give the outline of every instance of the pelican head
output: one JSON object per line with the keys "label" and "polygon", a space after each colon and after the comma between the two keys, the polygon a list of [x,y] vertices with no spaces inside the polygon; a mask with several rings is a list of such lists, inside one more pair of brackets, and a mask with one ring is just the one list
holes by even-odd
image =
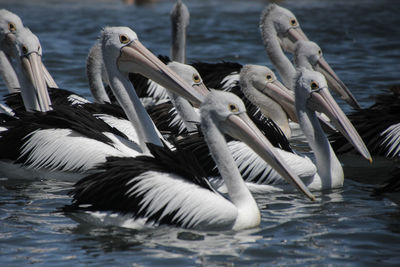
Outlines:
{"label": "pelican head", "polygon": [[21,29],[24,28],[23,24],[21,20],[18,16],[11,12],[5,9],[0,9],[0,43],[2,43],[4,39],[4,37],[8,34],[14,34]]}
{"label": "pelican head", "polygon": [[333,90],[340,95],[342,99],[343,99],[354,108],[358,109],[360,106],[355,98],[350,91],[346,86],[340,79],[326,61],[323,56],[321,48],[315,43],[310,41],[306,41],[300,40],[295,45],[294,58],[294,62],[296,66],[300,67],[304,67],[308,69],[313,69],[323,74],[327,80],[329,88]]}
{"label": "pelican head", "polygon": [[294,44],[299,40],[308,40],[308,39],[302,30],[299,22],[291,11],[275,4],[269,4],[264,10],[261,16],[260,23],[260,27],[262,32],[269,31],[275,31],[279,39],[281,45],[284,50],[288,52],[294,52]]}
{"label": "pelican head", "polygon": [[190,15],[189,11],[186,5],[180,0],[178,0],[171,11],[170,17],[172,22],[175,23],[181,24],[182,27],[185,27],[189,25]]}
{"label": "pelican head", "polygon": [[[128,75],[129,72],[134,73],[138,73],[150,79],[164,87],[185,98],[192,102],[195,106],[199,106],[203,100],[208,91],[196,91],[163,63],[146,48],[142,45],[137,36],[130,28],[124,27],[106,27],[102,32],[101,42],[103,47],[103,53],[107,50],[108,56],[102,55],[106,64],[113,64],[118,66],[119,71]],[[111,59],[116,59],[116,62],[107,62]]]}
{"label": "pelican head", "polygon": [[361,154],[364,157],[371,162],[372,160],[369,152],[360,136],[344,113],[337,104],[329,92],[327,83],[325,78],[321,73],[303,68],[298,69],[298,74],[296,80],[295,92],[296,100],[296,107],[300,112],[309,110],[321,112],[327,115],[335,126]]}
{"label": "pelican head", "polygon": [[16,69],[19,73],[19,77],[24,77],[21,82],[21,93],[27,110],[33,110],[46,111],[50,110],[50,99],[48,94],[44,75],[43,71],[41,58],[42,54],[42,49],[38,38],[27,28],[20,28],[16,34],[8,35],[6,36],[7,42],[11,46],[7,49],[9,54],[17,58],[16,63],[18,65]]}
{"label": "pelican head", "polygon": [[178,0],[171,11],[170,15],[172,30],[172,37],[171,54],[172,60],[184,63],[186,60],[186,29],[189,25],[190,15],[189,11],[186,5],[180,0]]}
{"label": "pelican head", "polygon": [[198,71],[193,67],[189,65],[181,63],[175,61],[171,61],[173,62],[168,63],[168,67],[175,72],[179,74],[182,79],[185,82],[197,91],[201,92],[205,92],[207,95],[209,91],[208,91],[207,87],[204,84],[202,79]]}
{"label": "pelican head", "polygon": [[248,116],[244,105],[241,99],[235,95],[227,92],[212,90],[203,103],[200,110],[201,116],[202,127],[207,127],[207,122],[213,121],[219,128],[222,132],[245,143],[274,168],[279,173],[308,197],[314,201],[314,197],[303,183],[277,153],[272,145],[258,129]]}
{"label": "pelican head", "polygon": [[[293,121],[297,121],[295,109],[295,100],[293,92],[282,84],[277,78],[272,70],[265,66],[257,65],[246,65],[241,69],[240,76],[240,82],[242,90],[246,97],[257,106],[266,111],[266,115],[275,121],[276,120],[272,114],[277,111],[275,104],[279,104],[287,114]],[[263,95],[255,95],[250,91],[253,87],[254,88]],[[268,101],[266,97],[272,99],[275,103]]]}

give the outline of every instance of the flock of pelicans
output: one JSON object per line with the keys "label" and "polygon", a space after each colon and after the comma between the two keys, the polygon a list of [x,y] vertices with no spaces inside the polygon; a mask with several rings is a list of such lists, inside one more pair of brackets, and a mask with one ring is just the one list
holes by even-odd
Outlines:
{"label": "flock of pelicans", "polygon": [[[196,229],[244,229],[258,226],[262,217],[252,193],[299,190],[312,200],[316,199],[310,191],[343,187],[344,173],[335,151],[355,150],[372,163],[370,151],[395,159],[400,154],[398,117],[382,122],[367,115],[377,109],[381,112],[380,117],[391,108],[396,109],[397,95],[380,98],[385,100],[368,109],[361,109],[355,98],[325,60],[318,45],[308,40],[295,16],[290,11],[275,4],[266,7],[260,18],[260,31],[268,56],[278,72],[282,83],[268,67],[225,62],[185,64],[186,29],[189,22],[189,12],[185,5],[178,0],[171,13],[172,35],[171,59],[164,56],[156,57],[142,45],[135,32],[126,27],[107,27],[102,30],[100,39],[90,50],[87,61],[87,74],[94,103],[72,92],[59,88],[41,60],[42,52],[38,38],[24,25],[18,16],[4,9],[0,10],[0,67],[3,80],[9,91],[2,104],[0,142],[0,172],[3,177],[22,179],[52,178],[76,182],[71,193],[72,203],[62,208],[65,213],[76,220],[105,225],[111,224],[129,227],[153,226],[163,224]],[[288,140],[300,137],[307,141],[315,156],[313,160],[294,151]],[[335,91],[355,109],[351,122],[333,99],[328,88]],[[379,191],[399,191],[399,180],[395,177]],[[325,132],[333,133],[333,149]],[[293,64],[288,58],[285,53],[293,53]]]}

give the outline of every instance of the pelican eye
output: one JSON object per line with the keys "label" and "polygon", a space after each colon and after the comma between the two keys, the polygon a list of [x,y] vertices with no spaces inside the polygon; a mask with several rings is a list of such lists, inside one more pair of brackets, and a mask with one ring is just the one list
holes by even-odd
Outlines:
{"label": "pelican eye", "polygon": [[23,54],[27,54],[28,52],[28,50],[26,46],[24,45],[23,44],[22,49]]}
{"label": "pelican eye", "polygon": [[271,74],[267,74],[266,77],[267,81],[272,81],[273,80],[273,76]]}
{"label": "pelican eye", "polygon": [[322,55],[322,51],[320,50],[318,50],[318,54],[321,55]]}
{"label": "pelican eye", "polygon": [[192,78],[195,83],[200,83],[201,81],[200,76],[196,74],[195,75],[194,73]]}
{"label": "pelican eye", "polygon": [[291,26],[297,26],[297,24],[298,24],[296,19],[291,19],[290,22]]}
{"label": "pelican eye", "polygon": [[130,42],[130,41],[129,37],[123,34],[122,33],[119,37],[120,41],[122,44],[126,44]]}
{"label": "pelican eye", "polygon": [[316,90],[319,89],[319,86],[317,82],[313,81],[310,83],[310,86],[312,90]]}
{"label": "pelican eye", "polygon": [[8,28],[10,32],[15,33],[16,31],[16,25],[14,23],[10,22],[8,24]]}
{"label": "pelican eye", "polygon": [[232,112],[238,112],[239,110],[240,109],[236,106],[238,105],[233,104],[229,104],[229,110]]}

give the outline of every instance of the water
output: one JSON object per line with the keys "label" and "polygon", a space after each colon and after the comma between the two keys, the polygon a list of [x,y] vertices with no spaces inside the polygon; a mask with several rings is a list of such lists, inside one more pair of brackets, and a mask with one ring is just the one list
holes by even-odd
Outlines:
{"label": "water", "polygon": [[[347,171],[344,188],[315,194],[319,201],[312,203],[298,194],[276,194],[256,196],[262,215],[262,222],[258,228],[237,232],[201,232],[165,227],[140,232],[122,228],[101,228],[80,224],[57,212],[57,208],[71,202],[67,194],[72,184],[53,181],[15,182],[4,180],[0,181],[0,262],[2,266],[19,266],[29,264],[41,266],[81,266],[85,265],[142,266],[238,266],[295,265],[400,265],[400,209],[389,199],[370,196],[374,185],[355,182]],[[322,47],[326,59],[364,107],[373,103],[373,94],[387,92],[390,85],[400,83],[400,34],[400,1],[323,1],[301,0],[281,2],[295,13],[308,37]],[[40,38],[44,53],[43,60],[60,87],[71,89],[89,97],[84,69],[86,54],[104,26],[126,25],[134,29],[143,43],[157,54],[169,54],[170,27],[168,15],[173,2],[167,1],[145,6],[125,6],[120,1],[102,0],[21,0],[0,0],[0,7],[9,9],[22,17],[24,23]],[[263,48],[258,29],[259,14],[267,2],[261,1],[206,0],[202,1],[186,1],[191,13],[188,43],[188,61],[209,61],[230,60],[271,66]],[[386,178],[375,174],[363,177],[367,180],[382,180]],[[1,94],[7,92],[1,82]],[[339,102],[346,111],[351,109]]]}

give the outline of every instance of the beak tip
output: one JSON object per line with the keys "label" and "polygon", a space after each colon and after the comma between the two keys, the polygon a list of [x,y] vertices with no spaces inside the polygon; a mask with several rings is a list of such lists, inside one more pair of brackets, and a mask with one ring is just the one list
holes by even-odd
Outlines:
{"label": "beak tip", "polygon": [[372,157],[369,157],[368,159],[370,164],[374,163],[373,162]]}
{"label": "beak tip", "polygon": [[362,108],[361,107],[357,101],[355,100],[353,101],[351,101],[350,105],[355,109],[357,110]]}

